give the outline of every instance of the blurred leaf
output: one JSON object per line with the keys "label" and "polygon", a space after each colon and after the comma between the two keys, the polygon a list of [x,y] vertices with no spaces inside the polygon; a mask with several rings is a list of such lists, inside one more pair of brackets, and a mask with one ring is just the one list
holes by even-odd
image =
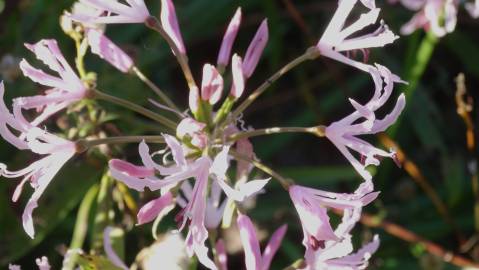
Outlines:
{"label": "blurred leaf", "polygon": [[444,164],[442,167],[444,177],[445,187],[447,194],[447,199],[448,205],[452,208],[458,205],[464,192],[468,190],[465,185],[467,177],[465,171],[465,162],[463,158],[455,156],[444,156],[443,159],[442,164]]}

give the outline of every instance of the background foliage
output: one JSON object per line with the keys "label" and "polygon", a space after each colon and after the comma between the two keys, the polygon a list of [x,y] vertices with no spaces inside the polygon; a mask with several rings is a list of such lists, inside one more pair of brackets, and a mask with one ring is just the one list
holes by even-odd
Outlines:
{"label": "background foliage", "polygon": [[[378,232],[381,238],[381,248],[372,261],[372,269],[460,269],[431,254],[421,238],[404,241],[380,228],[386,220],[437,244],[444,249],[479,262],[478,235],[474,225],[474,200],[468,164],[477,158],[477,147],[472,153],[467,151],[464,122],[456,112],[455,93],[455,78],[460,72],[464,73],[469,94],[478,102],[479,72],[479,21],[472,19],[460,9],[457,30],[438,41],[424,42],[426,35],[421,31],[401,38],[392,45],[371,51],[371,61],[384,64],[412,84],[401,89],[408,94],[408,103],[403,117],[388,135],[400,146],[410,163],[401,169],[386,159],[375,173],[375,182],[382,193],[377,201],[364,210],[371,218],[369,225],[355,228],[359,239]],[[198,78],[203,63],[216,61],[216,56],[226,24],[237,6],[243,6],[244,19],[235,49],[243,54],[263,16],[269,17],[270,40],[257,72],[248,84],[252,88],[258,85],[270,74],[317,42],[335,7],[336,1],[248,0],[241,1],[225,0],[176,0],[177,11],[194,72]],[[10,197],[16,184],[11,181],[0,180],[0,268],[13,261],[32,269],[33,258],[46,255],[57,268],[61,263],[60,251],[70,244],[79,204],[91,185],[99,181],[104,169],[104,160],[87,160],[82,155],[68,164],[50,185],[34,216],[41,222],[35,241],[30,241],[22,230],[20,218],[24,202],[12,203]],[[275,126],[305,126],[330,123],[352,111],[347,98],[366,101],[374,88],[368,75],[327,59],[321,59],[303,65],[279,81],[245,113],[246,124],[256,128]],[[334,191],[351,191],[359,182],[359,177],[331,143],[325,140],[305,135],[278,135],[273,137],[253,139],[257,156],[283,173],[298,180],[301,184]],[[74,43],[63,34],[57,20],[64,9],[69,9],[73,1],[36,0],[0,1],[0,57],[33,58],[23,46],[24,42],[32,43],[44,38],[56,38],[71,64],[74,56]],[[177,65],[161,37],[140,25],[108,26],[107,34],[130,53],[144,72],[167,91],[185,109],[187,104],[187,89]],[[260,228],[271,231],[283,223],[289,223],[289,230],[272,269],[281,269],[302,256],[300,224],[287,194],[274,182],[267,187],[267,194],[259,196],[256,208],[251,214]],[[94,57],[87,57],[87,66],[99,74],[100,87],[111,93],[148,106],[147,98],[152,97],[150,91],[138,80],[120,73]],[[6,80],[6,99],[38,92],[38,87],[18,74],[15,66],[2,63],[2,79]],[[158,128],[133,119],[133,115],[109,107],[115,120],[109,122],[121,133],[148,134],[159,133]],[[135,227],[127,235],[126,258],[130,263],[140,248],[151,243],[149,226]],[[401,6],[388,5],[385,1],[378,1],[384,18],[395,32],[413,15]],[[0,145],[0,160],[17,169],[34,158],[16,150],[2,141]],[[159,1],[146,1],[152,12],[159,10]],[[134,158],[136,145],[126,147],[125,155]],[[242,255],[240,251],[232,260],[242,266]],[[478,109],[472,111],[473,123],[478,124]],[[438,202],[445,204],[442,214],[437,206]],[[437,194],[436,205],[431,198],[431,193]],[[378,138],[370,138],[380,144]]]}

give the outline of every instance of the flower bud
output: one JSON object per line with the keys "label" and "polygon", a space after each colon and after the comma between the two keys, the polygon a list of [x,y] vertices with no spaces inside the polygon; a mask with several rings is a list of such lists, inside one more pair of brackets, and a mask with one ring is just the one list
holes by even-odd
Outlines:
{"label": "flower bud", "polygon": [[237,35],[241,21],[242,16],[241,9],[239,7],[230,22],[223,38],[219,53],[217,62],[218,66],[222,66],[224,67],[228,65],[229,60],[231,53],[232,47]]}
{"label": "flower bud", "polygon": [[243,61],[243,72],[246,78],[250,78],[253,73],[266,46],[269,37],[267,20],[265,19],[261,24],[256,33],[252,41],[249,46]]}
{"label": "flower bud", "polygon": [[178,22],[174,5],[171,0],[161,0],[161,14],[160,16],[161,24],[165,31],[168,35],[173,41],[181,54],[185,54],[186,51],[180,31]]}
{"label": "flower bud", "polygon": [[218,102],[221,96],[223,89],[223,78],[218,72],[215,67],[209,64],[205,64],[203,68],[203,74],[201,90],[201,96],[204,101],[208,101],[212,105]]}
{"label": "flower bud", "polygon": [[241,96],[244,90],[245,86],[245,79],[243,73],[243,65],[241,57],[235,54],[232,59],[232,75],[233,81],[231,90],[230,95],[231,95],[237,99]]}

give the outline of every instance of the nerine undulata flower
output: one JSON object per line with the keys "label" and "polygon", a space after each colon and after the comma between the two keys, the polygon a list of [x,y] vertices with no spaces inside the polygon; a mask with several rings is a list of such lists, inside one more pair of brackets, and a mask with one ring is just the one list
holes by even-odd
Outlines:
{"label": "nerine undulata flower", "polygon": [[238,214],[237,223],[245,255],[245,262],[247,270],[268,270],[275,254],[279,248],[283,238],[284,238],[287,229],[287,225],[283,225],[274,232],[271,237],[270,240],[265,248],[263,255],[261,252],[259,242],[252,222],[248,216],[242,214]]}
{"label": "nerine undulata flower", "polygon": [[44,95],[15,98],[13,106],[13,113],[17,119],[23,119],[22,110],[28,110],[35,109],[41,113],[31,121],[32,126],[36,126],[41,123],[53,114],[65,108],[72,103],[80,100],[86,95],[87,91],[86,87],[65,59],[62,54],[55,40],[42,40],[35,44],[25,44],[25,46],[35,54],[35,56],[52,70],[58,73],[59,77],[53,76],[33,67],[24,59],[20,62],[20,67],[24,75],[33,81],[52,88],[46,91]]}
{"label": "nerine undulata flower", "polygon": [[125,73],[129,72],[134,65],[133,61],[128,55],[109,39],[102,33],[104,32],[94,29],[87,29],[86,32],[87,39],[93,53],[96,54],[119,70]]}
{"label": "nerine undulata flower", "polygon": [[[3,101],[4,89],[3,81],[0,85],[0,98],[2,98],[0,105],[0,135],[9,143],[21,150],[29,150],[36,154],[43,155],[46,157],[34,162],[25,168],[17,171],[12,171],[8,170],[5,164],[0,163],[0,176],[8,178],[13,178],[24,177],[16,188],[12,198],[13,201],[17,201],[22,191],[24,184],[28,182],[33,187],[34,191],[26,205],[22,217],[23,228],[32,239],[34,236],[34,229],[32,215],[33,211],[38,205],[38,201],[50,182],[67,161],[72,158],[76,151],[75,143],[61,138],[31,125],[22,119],[17,119],[10,112]],[[11,130],[16,130],[18,134],[14,134]]]}
{"label": "nerine undulata flower", "polygon": [[361,1],[365,6],[369,8],[368,12],[362,14],[357,20],[345,27],[346,21],[358,0],[343,0],[338,2],[338,7],[333,16],[330,22],[316,46],[322,56],[325,56],[355,67],[364,71],[369,72],[369,65],[353,60],[342,53],[357,50],[365,50],[376,47],[382,47],[393,42],[398,38],[388,27],[382,20],[378,29],[371,33],[359,36],[351,37],[352,36],[366,27],[375,24],[379,16],[380,9],[375,7],[374,1]]}
{"label": "nerine undulata flower", "polygon": [[[395,82],[401,82],[399,78],[393,74],[385,67],[377,65],[377,68],[370,68],[370,73],[374,81],[375,89],[374,93],[370,101],[366,104],[362,105],[350,98],[351,105],[355,108],[355,112],[338,121],[331,124],[326,128],[325,133],[326,137],[330,140],[349,161],[355,169],[365,180],[370,181],[372,178],[371,174],[366,170],[366,166],[373,165],[378,166],[380,162],[380,157],[389,157],[396,161],[396,153],[393,151],[388,152],[377,148],[356,136],[363,135],[369,135],[385,131],[390,126],[395,122],[401,113],[405,106],[405,95],[402,93],[399,97],[393,110],[382,119],[376,119],[375,111],[384,105],[391,95]],[[352,155],[348,148],[360,154],[361,158],[359,160]]]}
{"label": "nerine undulata flower", "polygon": [[[180,229],[189,224],[189,231],[186,239],[187,251],[190,256],[196,254],[202,264],[211,269],[216,269],[215,265],[208,256],[208,249],[205,244],[208,234],[205,224],[205,220],[208,210],[207,198],[209,177],[225,192],[226,196],[240,202],[261,190],[269,180],[256,180],[245,183],[236,189],[229,186],[226,179],[226,174],[229,164],[228,156],[229,146],[224,146],[212,161],[207,155],[191,160],[187,159],[187,152],[180,142],[175,138],[169,135],[164,135],[165,141],[172,156],[173,162],[158,164],[153,160],[146,143],[141,143],[139,151],[144,166],[140,167],[123,161],[111,160],[109,164],[111,175],[131,188],[142,192],[147,187],[152,191],[160,189],[163,191],[168,190],[187,179],[194,178],[195,182],[193,189],[188,197],[188,202],[183,209],[178,221],[182,223]],[[156,173],[165,177],[161,178],[155,177]]]}
{"label": "nerine undulata flower", "polygon": [[[412,19],[401,27],[401,34],[406,35],[413,33],[417,29],[423,28],[427,30],[431,30],[436,36],[441,37],[448,33],[453,32],[456,26],[457,20],[457,9],[460,1],[455,0],[417,0],[413,1],[409,0],[403,0],[399,1],[407,8],[418,12],[411,18]],[[397,1],[389,1],[391,2],[398,2]]]}
{"label": "nerine undulata flower", "polygon": [[[305,259],[307,265],[305,269],[311,270],[344,269],[364,269],[370,256],[377,248],[379,244],[379,240],[376,236],[372,243],[366,246],[357,253],[349,255],[353,250],[350,232],[360,218],[362,207],[368,204],[378,196],[379,192],[373,192],[372,182],[363,182],[353,194],[334,193],[295,185],[290,187],[289,192],[296,209],[300,218],[304,235],[303,244],[306,248]],[[327,212],[327,208],[332,208],[342,210],[343,214],[342,221],[334,231],[331,226]]]}
{"label": "nerine undulata flower", "polygon": [[236,38],[239,28],[241,21],[242,14],[241,12],[241,8],[238,8],[230,22],[226,31],[223,38],[218,56],[217,63],[218,66],[227,66],[229,62],[231,54],[233,44]]}
{"label": "nerine undulata flower", "polygon": [[105,24],[128,23],[143,23],[151,16],[143,0],[126,0],[126,5],[117,0],[79,0],[79,3],[91,8],[95,11],[90,13],[80,12],[75,12],[69,15],[71,18],[76,21],[87,24]]}

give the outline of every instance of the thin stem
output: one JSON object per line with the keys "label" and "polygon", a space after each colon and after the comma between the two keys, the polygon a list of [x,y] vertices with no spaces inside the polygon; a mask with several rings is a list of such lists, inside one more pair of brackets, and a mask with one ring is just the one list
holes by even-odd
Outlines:
{"label": "thin stem", "polygon": [[142,81],[157,94],[164,103],[169,107],[175,111],[181,113],[179,109],[165,93],[155,84],[145,75],[140,71],[138,67],[134,66],[132,70],[138,78]]}
{"label": "thin stem", "polygon": [[85,40],[81,41],[81,37],[78,36],[74,38],[74,39],[76,47],[76,55],[77,53],[75,60],[76,67],[79,73],[80,77],[80,78],[85,79],[87,75],[84,64],[84,58],[86,50],[85,45],[83,44],[87,44]]}
{"label": "thin stem", "polygon": [[247,99],[242,102],[233,112],[231,116],[231,120],[235,119],[250,105],[262,94],[276,81],[288,72],[305,61],[314,59],[320,56],[319,51],[314,47],[310,47],[304,54],[293,60],[287,64],[269,78],[259,87],[251,94],[249,95]]}
{"label": "thin stem", "polygon": [[261,129],[253,130],[251,131],[239,132],[227,137],[227,141],[236,141],[244,138],[248,138],[258,136],[286,133],[309,133],[319,137],[325,137],[325,132],[326,126],[317,126],[315,127],[276,127]]}
{"label": "thin stem", "polygon": [[195,81],[188,63],[188,59],[186,55],[180,51],[173,40],[165,31],[156,17],[151,16],[146,20],[145,24],[147,27],[159,33],[166,41],[172,50],[184,74],[186,80],[190,89],[197,88]]}
{"label": "thin stem", "polygon": [[[82,201],[79,208],[77,215],[73,234],[72,239],[70,243],[69,249],[81,249],[84,243],[87,233],[89,224],[88,219],[94,202],[98,193],[99,188],[99,184],[94,184],[88,191]],[[79,254],[73,254],[71,258],[63,268],[63,269],[68,270],[73,269],[78,259]]]}
{"label": "thin stem", "polygon": [[256,160],[240,154],[233,150],[230,150],[230,154],[237,159],[238,159],[249,162],[255,166],[255,167],[276,179],[286,191],[288,191],[290,186],[294,184],[294,180],[284,177],[266,165]]}
{"label": "thin stem", "polygon": [[77,148],[77,152],[83,152],[93,147],[102,145],[117,144],[134,143],[138,143],[144,140],[145,142],[152,143],[164,143],[164,139],[163,136],[120,136],[118,137],[111,137],[99,139],[85,140],[87,139],[78,140],[76,143]]}
{"label": "thin stem", "polygon": [[107,101],[123,107],[134,111],[145,116],[162,124],[174,130],[176,129],[176,123],[165,117],[156,113],[136,104],[126,100],[113,96],[107,94],[97,90],[90,90],[89,97]]}

